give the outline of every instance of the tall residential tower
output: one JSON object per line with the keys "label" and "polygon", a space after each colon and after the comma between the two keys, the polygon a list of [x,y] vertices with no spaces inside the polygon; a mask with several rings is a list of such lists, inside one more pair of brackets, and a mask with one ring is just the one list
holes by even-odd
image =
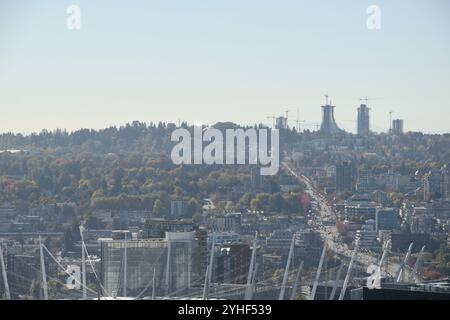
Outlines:
{"label": "tall residential tower", "polygon": [[357,110],[357,134],[360,135],[367,135],[370,131],[370,126],[369,109],[366,104],[361,104],[359,108]]}

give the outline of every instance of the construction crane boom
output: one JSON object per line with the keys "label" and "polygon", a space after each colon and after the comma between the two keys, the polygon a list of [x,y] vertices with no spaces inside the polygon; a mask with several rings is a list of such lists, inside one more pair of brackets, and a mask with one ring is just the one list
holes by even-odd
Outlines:
{"label": "construction crane boom", "polygon": [[296,128],[297,132],[300,132],[300,123],[304,123],[306,121],[304,120],[300,120],[299,114],[299,110],[297,107],[297,119],[295,120],[287,120],[287,122],[292,122],[296,124]]}
{"label": "construction crane boom", "polygon": [[361,98],[358,100],[362,101],[366,101],[365,102],[366,107],[368,105],[368,101],[377,100],[381,100],[384,98],[369,98],[366,96],[365,98]]}

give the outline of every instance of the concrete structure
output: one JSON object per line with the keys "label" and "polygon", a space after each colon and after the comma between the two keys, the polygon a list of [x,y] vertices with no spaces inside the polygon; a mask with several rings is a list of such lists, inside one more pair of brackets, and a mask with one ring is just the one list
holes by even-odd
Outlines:
{"label": "concrete structure", "polygon": [[288,121],[287,117],[280,116],[275,118],[275,128],[278,129],[287,129],[288,127]]}
{"label": "concrete structure", "polygon": [[366,104],[361,104],[359,108],[357,110],[357,134],[360,135],[367,135],[370,131],[370,124],[369,109]]}
{"label": "concrete structure", "polygon": [[336,107],[328,103],[328,96],[326,96],[326,104],[322,106],[321,105],[322,111],[322,121],[320,129],[320,133],[321,133],[326,136],[331,136],[336,135],[343,132],[338,126],[335,121],[334,114],[334,108]]}

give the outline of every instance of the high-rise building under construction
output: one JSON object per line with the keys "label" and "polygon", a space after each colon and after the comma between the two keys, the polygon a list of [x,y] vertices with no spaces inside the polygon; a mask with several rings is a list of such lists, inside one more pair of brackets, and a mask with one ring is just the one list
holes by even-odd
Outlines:
{"label": "high-rise building under construction", "polygon": [[402,134],[403,132],[403,120],[399,119],[395,119],[393,120],[392,121],[392,128],[391,132],[395,134]]}
{"label": "high-rise building under construction", "polygon": [[360,135],[367,135],[370,131],[370,124],[369,109],[366,104],[361,104],[359,108],[357,110],[357,134]]}
{"label": "high-rise building under construction", "polygon": [[331,136],[343,132],[338,126],[335,121],[334,116],[334,110],[335,106],[331,105],[331,103],[328,103],[328,97],[326,94],[326,104],[322,106],[321,105],[322,111],[322,121],[321,125],[320,130],[321,133],[327,136]]}

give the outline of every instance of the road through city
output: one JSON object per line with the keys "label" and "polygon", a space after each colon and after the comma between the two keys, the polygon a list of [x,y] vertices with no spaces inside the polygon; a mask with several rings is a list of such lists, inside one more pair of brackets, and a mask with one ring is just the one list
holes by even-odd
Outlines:
{"label": "road through city", "polygon": [[[295,176],[299,181],[305,185],[305,192],[309,194],[311,201],[317,202],[317,213],[312,220],[311,227],[321,234],[322,240],[326,241],[328,248],[335,253],[346,256],[349,260],[353,252],[347,245],[343,243],[339,235],[336,225],[337,217],[333,209],[328,203],[326,196],[321,191],[316,188],[309,178],[302,174],[301,172],[286,161],[282,162],[283,168],[291,175]],[[359,250],[355,258],[358,263],[366,267],[377,264],[381,256],[373,252]],[[383,275],[394,276],[398,272],[399,264],[387,261],[382,266]]]}

